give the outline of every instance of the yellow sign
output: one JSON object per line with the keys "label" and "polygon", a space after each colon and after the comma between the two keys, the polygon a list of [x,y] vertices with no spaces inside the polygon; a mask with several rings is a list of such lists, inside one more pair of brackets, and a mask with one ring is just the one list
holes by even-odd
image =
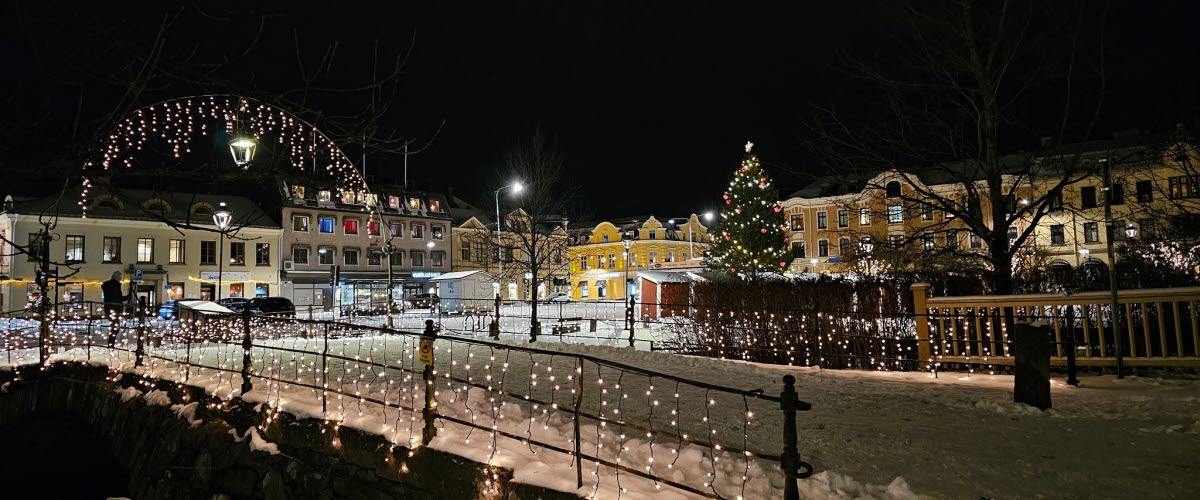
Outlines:
{"label": "yellow sign", "polygon": [[434,356],[433,353],[433,339],[428,338],[424,338],[420,340],[419,349],[419,353],[418,355],[420,363],[427,365],[432,365]]}

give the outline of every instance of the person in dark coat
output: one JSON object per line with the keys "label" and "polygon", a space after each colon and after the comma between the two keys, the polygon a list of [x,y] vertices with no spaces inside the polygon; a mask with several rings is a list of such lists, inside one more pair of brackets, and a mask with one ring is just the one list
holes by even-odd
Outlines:
{"label": "person in dark coat", "polygon": [[122,311],[125,303],[131,296],[122,292],[121,281],[122,273],[118,271],[113,273],[111,279],[102,283],[101,288],[105,315],[110,321],[109,345],[114,345],[119,328],[120,322],[118,318]]}

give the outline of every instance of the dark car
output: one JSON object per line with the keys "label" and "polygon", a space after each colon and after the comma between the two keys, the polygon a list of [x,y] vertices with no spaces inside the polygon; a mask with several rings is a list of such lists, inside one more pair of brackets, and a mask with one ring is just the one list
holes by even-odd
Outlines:
{"label": "dark car", "polygon": [[426,293],[422,293],[414,296],[408,300],[411,307],[419,309],[426,308],[430,308],[436,305],[440,302],[440,298],[436,294]]}
{"label": "dark car", "polygon": [[229,297],[227,298],[223,298],[217,301],[218,304],[227,308],[233,311],[241,311],[250,301],[250,299],[239,297]]}
{"label": "dark car", "polygon": [[254,314],[291,317],[295,316],[295,307],[290,299],[283,297],[257,297],[250,300],[246,306]]}
{"label": "dark car", "polygon": [[201,300],[196,298],[185,298],[183,299],[169,300],[162,303],[158,309],[158,316],[163,319],[168,320],[175,319],[178,315],[178,307],[180,303]]}

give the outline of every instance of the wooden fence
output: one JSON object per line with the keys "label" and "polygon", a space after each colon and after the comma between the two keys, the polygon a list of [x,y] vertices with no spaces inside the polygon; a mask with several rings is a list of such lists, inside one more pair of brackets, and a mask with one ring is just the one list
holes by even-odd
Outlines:
{"label": "wooden fence", "polygon": [[1200,367],[1200,287],[1130,290],[1119,290],[1116,326],[1111,311],[1111,295],[1109,291],[1075,293],[983,296],[931,297],[929,284],[920,283],[912,285],[919,359],[925,369],[948,363],[1007,365],[1013,364],[1007,328],[1008,320],[1048,322],[1053,328],[1055,348],[1052,352],[1052,365],[1066,365],[1067,350],[1074,350],[1079,366],[1116,366],[1117,335],[1121,335],[1121,349],[1124,366],[1159,367]]}

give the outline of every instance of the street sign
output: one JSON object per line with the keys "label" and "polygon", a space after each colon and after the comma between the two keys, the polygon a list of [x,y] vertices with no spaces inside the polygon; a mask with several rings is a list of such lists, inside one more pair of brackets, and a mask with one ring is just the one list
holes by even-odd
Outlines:
{"label": "street sign", "polygon": [[143,271],[140,269],[135,269],[133,275],[132,282],[137,283],[141,283],[143,280]]}
{"label": "street sign", "polygon": [[433,365],[433,339],[429,338],[424,338],[420,340],[419,349],[419,362],[425,365]]}

